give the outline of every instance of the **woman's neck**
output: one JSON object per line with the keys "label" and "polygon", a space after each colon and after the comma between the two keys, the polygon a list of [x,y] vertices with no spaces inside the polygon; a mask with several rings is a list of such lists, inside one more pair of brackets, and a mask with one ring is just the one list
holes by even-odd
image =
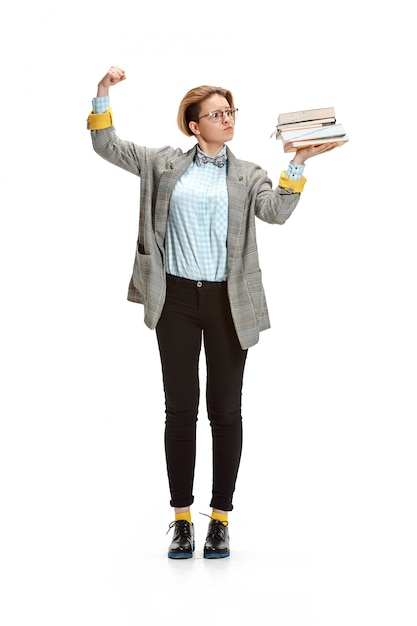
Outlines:
{"label": "woman's neck", "polygon": [[208,143],[200,139],[199,138],[198,143],[200,148],[206,155],[211,156],[216,156],[223,148],[225,144],[213,143]]}

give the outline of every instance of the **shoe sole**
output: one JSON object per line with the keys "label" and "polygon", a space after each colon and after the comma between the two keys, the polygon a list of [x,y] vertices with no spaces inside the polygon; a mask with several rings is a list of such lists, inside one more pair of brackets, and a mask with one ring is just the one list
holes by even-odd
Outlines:
{"label": "shoe sole", "polygon": [[188,559],[193,557],[193,554],[195,550],[195,543],[192,547],[192,552],[168,552],[168,558],[175,559]]}
{"label": "shoe sole", "polygon": [[230,555],[230,551],[222,553],[206,553],[204,554],[204,558],[211,559],[215,559],[229,557]]}
{"label": "shoe sole", "polygon": [[188,559],[193,557],[193,553],[183,553],[179,554],[175,553],[168,553],[168,558],[175,559]]}

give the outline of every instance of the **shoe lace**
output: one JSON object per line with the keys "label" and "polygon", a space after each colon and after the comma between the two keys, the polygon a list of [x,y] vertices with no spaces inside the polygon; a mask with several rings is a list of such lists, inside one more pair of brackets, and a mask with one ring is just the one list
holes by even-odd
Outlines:
{"label": "shoe lace", "polygon": [[207,537],[218,538],[223,539],[224,533],[224,528],[228,526],[228,521],[223,522],[214,518],[211,516],[200,512],[201,516],[202,514],[212,520],[209,525]]}
{"label": "shoe lace", "polygon": [[189,523],[185,520],[175,520],[170,523],[166,534],[168,534],[173,527],[175,527],[179,534],[184,537],[189,537],[190,535],[190,528]]}

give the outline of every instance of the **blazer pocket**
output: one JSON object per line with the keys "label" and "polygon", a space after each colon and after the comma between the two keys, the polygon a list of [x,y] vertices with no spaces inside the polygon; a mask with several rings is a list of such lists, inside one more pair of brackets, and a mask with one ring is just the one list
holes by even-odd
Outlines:
{"label": "blazer pocket", "polygon": [[140,253],[137,249],[136,256],[133,271],[133,275],[132,277],[134,286],[138,291],[145,300],[150,281],[152,261],[153,255],[145,254]]}
{"label": "blazer pocket", "polygon": [[258,270],[245,275],[245,279],[248,291],[254,311],[257,320],[259,320],[263,313],[266,304],[265,297],[262,280],[262,275],[261,270]]}

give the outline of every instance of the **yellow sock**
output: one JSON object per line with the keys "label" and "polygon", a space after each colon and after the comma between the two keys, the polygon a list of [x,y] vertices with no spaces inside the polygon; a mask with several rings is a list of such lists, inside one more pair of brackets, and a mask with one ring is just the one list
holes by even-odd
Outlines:
{"label": "yellow sock", "polygon": [[177,513],[175,515],[175,521],[181,520],[185,520],[191,524],[192,519],[190,510],[185,512]]}
{"label": "yellow sock", "polygon": [[211,518],[212,516],[212,519],[218,520],[225,524],[226,526],[228,523],[228,514],[226,513],[221,513],[216,511],[212,511]]}

